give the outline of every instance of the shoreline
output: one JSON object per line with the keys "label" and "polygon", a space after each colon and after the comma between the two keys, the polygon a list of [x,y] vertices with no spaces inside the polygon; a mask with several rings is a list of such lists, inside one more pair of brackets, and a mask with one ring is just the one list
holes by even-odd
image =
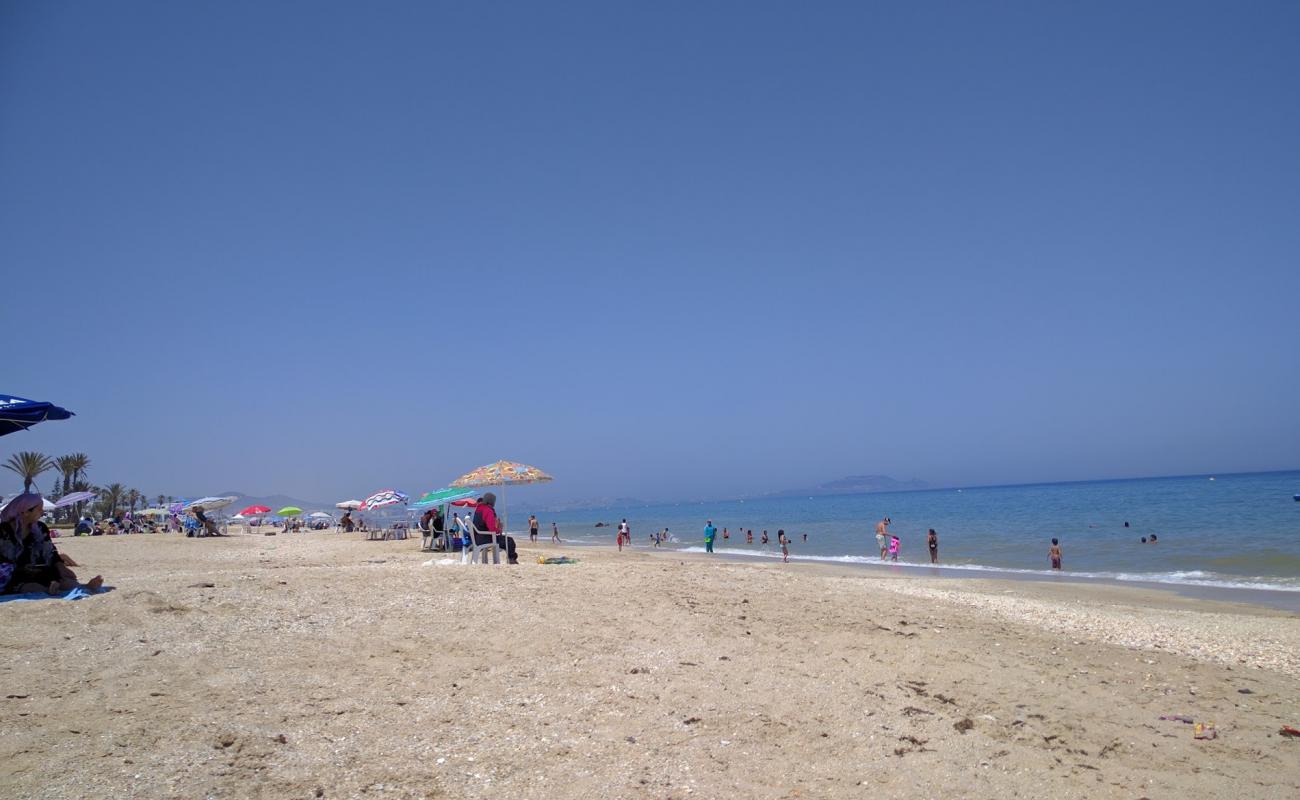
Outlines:
{"label": "shoreline", "polygon": [[[840,560],[835,557],[812,557],[792,555],[789,564],[783,564],[779,554],[750,553],[719,549],[712,554],[712,559],[745,564],[762,564],[801,565],[843,569],[848,574],[868,574],[874,577],[930,579],[949,581],[998,581],[1053,586],[1065,585],[1143,590],[1159,594],[1170,594],[1197,601],[1243,605],[1300,614],[1300,591],[1287,588],[1258,588],[1238,586],[1216,586],[1197,583],[1129,580],[1063,571],[1058,573],[1006,569],[890,562]],[[693,544],[678,548],[655,548],[634,544],[631,552],[674,557],[700,558],[708,562],[710,556]],[[577,548],[603,548],[617,553],[616,546],[605,542],[574,542]]]}

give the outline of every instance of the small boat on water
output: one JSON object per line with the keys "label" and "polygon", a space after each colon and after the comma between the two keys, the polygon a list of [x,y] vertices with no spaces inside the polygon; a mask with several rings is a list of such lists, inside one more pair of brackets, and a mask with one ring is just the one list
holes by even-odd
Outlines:
{"label": "small boat on water", "polygon": [[1300,494],[1297,494],[1293,496],[1293,498],[1296,502],[1300,502]]}

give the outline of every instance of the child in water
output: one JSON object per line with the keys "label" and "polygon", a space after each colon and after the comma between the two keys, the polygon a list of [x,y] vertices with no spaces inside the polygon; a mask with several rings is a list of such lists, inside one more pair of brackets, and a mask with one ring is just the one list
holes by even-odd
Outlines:
{"label": "child in water", "polygon": [[891,561],[897,561],[900,547],[900,540],[896,534],[891,534],[888,549]]}
{"label": "child in water", "polygon": [[1056,570],[1062,569],[1062,555],[1057,538],[1053,538],[1051,547],[1049,551],[1049,556],[1051,565],[1051,569]]}

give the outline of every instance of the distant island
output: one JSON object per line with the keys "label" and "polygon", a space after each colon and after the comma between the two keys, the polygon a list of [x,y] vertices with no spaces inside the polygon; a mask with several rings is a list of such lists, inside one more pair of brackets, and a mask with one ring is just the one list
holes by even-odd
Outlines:
{"label": "distant island", "polygon": [[787,490],[764,495],[768,497],[813,496],[918,490],[930,488],[928,483],[918,479],[902,481],[883,475],[864,475],[860,476],[849,476],[823,483],[813,487]]}

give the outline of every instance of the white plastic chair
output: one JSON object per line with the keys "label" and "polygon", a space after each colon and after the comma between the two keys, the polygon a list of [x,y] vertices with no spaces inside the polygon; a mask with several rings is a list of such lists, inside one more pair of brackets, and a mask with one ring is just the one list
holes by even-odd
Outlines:
{"label": "white plastic chair", "polygon": [[[486,551],[490,549],[492,553],[492,564],[500,564],[500,548],[497,542],[497,536],[494,532],[490,536],[485,532],[479,531],[471,520],[469,524],[471,540],[472,553],[470,557],[470,563],[474,563],[479,560],[480,553],[482,556],[481,563],[488,564]],[[478,537],[481,534],[488,537],[488,541],[478,545]]]}
{"label": "white plastic chair", "polygon": [[461,550],[461,564],[466,565],[472,563],[474,552],[474,546],[470,528],[472,527],[466,520],[458,517],[454,521],[453,525],[456,529],[458,538],[462,541]]}

